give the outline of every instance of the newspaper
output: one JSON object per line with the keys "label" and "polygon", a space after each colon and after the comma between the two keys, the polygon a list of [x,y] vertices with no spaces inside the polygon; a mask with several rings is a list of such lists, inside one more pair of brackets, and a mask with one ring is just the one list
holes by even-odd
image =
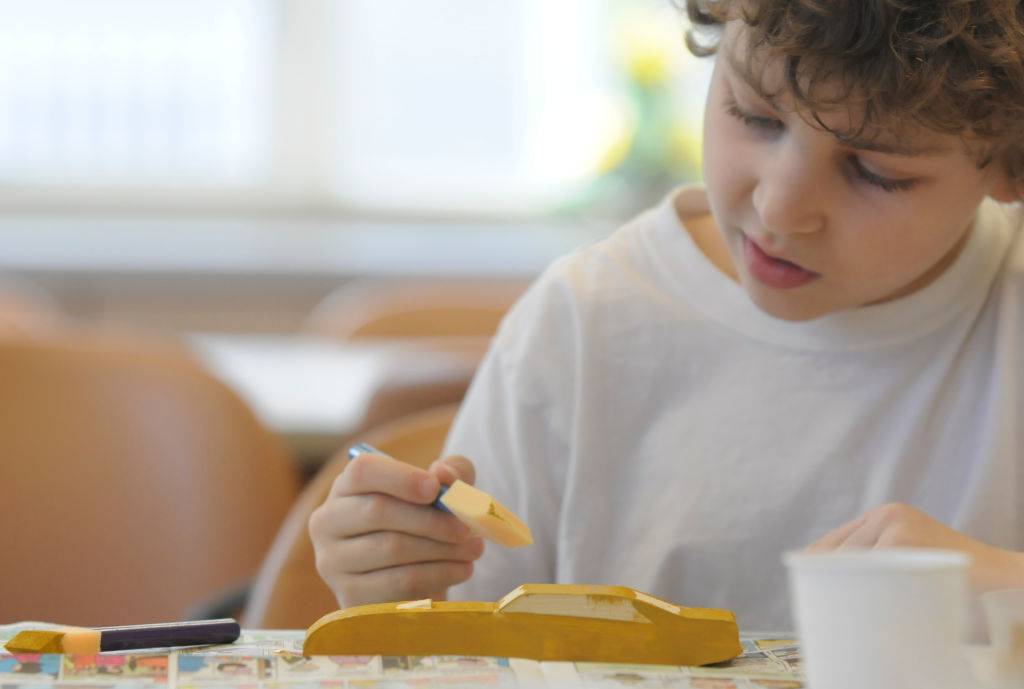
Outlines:
{"label": "newspaper", "polygon": [[[235,644],[194,648],[71,656],[55,654],[0,654],[0,689],[43,689],[48,686],[66,689],[162,689],[161,684],[174,689],[455,689],[474,687],[512,688],[519,687],[586,689],[625,687],[663,687],[705,689],[800,689],[804,686],[799,648],[796,641],[783,635],[761,635],[742,639],[744,653],[732,661],[703,667],[536,661],[523,659],[461,656],[302,656],[303,630],[262,631],[246,630]],[[49,626],[36,623],[20,623],[0,627],[0,645],[22,629]]]}

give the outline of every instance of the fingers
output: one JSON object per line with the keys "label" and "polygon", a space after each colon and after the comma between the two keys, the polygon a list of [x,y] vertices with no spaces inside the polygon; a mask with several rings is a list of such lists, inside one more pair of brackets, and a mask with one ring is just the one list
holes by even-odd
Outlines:
{"label": "fingers", "polygon": [[374,602],[445,596],[448,587],[463,582],[471,576],[474,562],[484,551],[483,541],[473,535],[469,528],[455,517],[429,505],[436,499],[442,484],[450,484],[457,479],[472,482],[476,476],[472,463],[464,457],[447,457],[432,464],[429,470],[423,470],[382,455],[363,454],[350,461],[334,482],[328,499],[313,512],[308,525],[316,556],[317,570],[343,606]]}
{"label": "fingers", "polygon": [[[470,534],[469,529],[455,518],[431,507],[413,505],[379,494],[341,497],[330,500],[315,511],[310,520],[309,530],[314,544],[317,571],[334,592],[342,607],[366,603],[424,598],[444,599],[448,587],[463,582],[471,576],[474,561],[482,555],[484,548],[483,540]],[[348,535],[349,531],[362,533]]]}
{"label": "fingers", "polygon": [[377,532],[348,539],[338,543],[329,557],[344,563],[359,563],[348,568],[348,574],[361,574],[399,566],[444,561],[471,563],[480,557],[484,549],[483,540],[477,536],[460,543],[445,543],[397,532]]}
{"label": "fingers", "polygon": [[473,464],[468,458],[458,455],[452,455],[437,460],[432,463],[428,470],[438,478],[444,485],[449,485],[456,480],[460,480],[471,485],[475,484],[475,468]]}
{"label": "fingers", "polygon": [[887,503],[871,510],[826,534],[808,547],[808,551],[846,550],[904,546],[919,547],[940,547],[943,540],[948,540],[955,533],[918,510],[902,503]]}
{"label": "fingers", "polygon": [[415,504],[428,504],[436,498],[440,488],[438,478],[429,472],[391,458],[381,455],[365,454],[352,459],[333,484],[330,497],[374,493],[381,493]]}
{"label": "fingers", "polygon": [[330,499],[315,510],[310,519],[310,532],[315,542],[347,538],[384,531],[393,531],[446,543],[464,543],[471,535],[470,529],[455,517],[432,507],[412,504],[382,493],[362,495],[345,495]]}
{"label": "fingers", "polygon": [[841,547],[855,534],[862,529],[868,517],[868,512],[857,518],[846,523],[834,529],[818,539],[808,546],[806,550],[810,552],[823,552],[835,550]]}
{"label": "fingers", "polygon": [[878,548],[887,546],[882,540],[885,532],[883,528],[874,520],[868,519],[861,527],[853,531],[836,549],[840,551],[849,550]]}
{"label": "fingers", "polygon": [[357,605],[369,602],[404,600],[415,600],[425,598],[444,599],[447,588],[470,579],[473,571],[473,563],[440,561],[403,566],[391,567],[349,577],[334,592],[343,606]]}

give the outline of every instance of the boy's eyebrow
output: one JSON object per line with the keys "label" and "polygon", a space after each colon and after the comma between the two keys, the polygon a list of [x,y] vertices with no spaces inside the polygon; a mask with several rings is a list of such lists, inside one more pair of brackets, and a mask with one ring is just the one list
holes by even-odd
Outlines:
{"label": "boy's eyebrow", "polygon": [[[835,136],[842,144],[858,150],[870,151],[893,155],[910,157],[942,155],[949,152],[949,148],[941,145],[935,144],[906,143],[865,138],[861,139],[844,139],[839,135]],[[731,49],[724,52],[732,72],[740,78],[747,87],[774,109],[780,109],[776,97],[772,94],[765,92],[762,86],[750,71],[749,66],[741,61]]]}
{"label": "boy's eyebrow", "polygon": [[939,145],[901,143],[876,140],[840,140],[843,144],[855,149],[872,151],[881,153],[908,157],[941,155],[950,151],[947,147]]}

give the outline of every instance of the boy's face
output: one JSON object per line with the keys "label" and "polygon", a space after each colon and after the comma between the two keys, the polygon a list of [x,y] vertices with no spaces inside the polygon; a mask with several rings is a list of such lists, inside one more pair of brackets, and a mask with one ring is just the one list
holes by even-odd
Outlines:
{"label": "boy's face", "polygon": [[[1009,182],[990,165],[981,170],[958,138],[918,129],[890,137],[875,137],[882,147],[840,143],[834,135],[802,120],[786,93],[780,60],[766,66],[762,83],[774,99],[764,97],[742,77],[744,31],[732,21],[723,34],[705,112],[704,172],[713,218],[728,248],[737,277],[756,305],[771,315],[788,320],[807,320],[840,310],[894,299],[916,291],[940,275],[962,248],[978,205],[988,194],[1009,201]],[[819,114],[827,126],[842,131],[856,113],[833,111]]]}

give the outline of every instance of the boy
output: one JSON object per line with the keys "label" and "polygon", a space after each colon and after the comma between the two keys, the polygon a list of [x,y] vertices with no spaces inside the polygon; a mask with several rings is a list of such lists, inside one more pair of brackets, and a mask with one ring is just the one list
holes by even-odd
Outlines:
{"label": "boy", "polygon": [[[320,571],[343,604],[445,595],[492,601],[524,581],[625,584],[684,605],[725,607],[736,611],[742,629],[791,627],[780,552],[807,546],[823,549],[906,545],[954,548],[971,553],[975,589],[1024,586],[1024,365],[1024,252],[1019,201],[1024,175],[1024,9],[1017,0],[833,2],[817,0],[689,1],[696,24],[719,27],[716,63],[705,116],[705,188],[682,188],[607,239],[556,262],[508,315],[463,404],[448,441],[449,457],[424,472],[376,456],[358,459],[339,477],[330,500],[310,520]],[[517,550],[484,549],[456,521],[426,507],[442,482],[475,477],[481,486],[515,511],[534,529],[535,545]]]}

